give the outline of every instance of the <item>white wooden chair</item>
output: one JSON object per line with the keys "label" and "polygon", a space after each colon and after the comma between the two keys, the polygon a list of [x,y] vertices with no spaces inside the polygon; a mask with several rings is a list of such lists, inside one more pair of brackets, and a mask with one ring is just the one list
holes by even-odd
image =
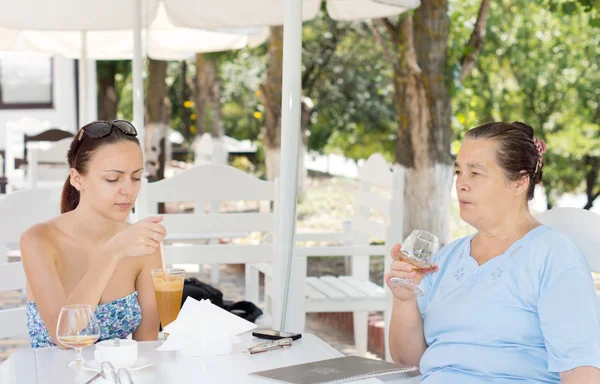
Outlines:
{"label": "white wooden chair", "polygon": [[[216,205],[223,201],[265,201],[273,204],[273,211],[256,213],[221,213],[217,210],[209,213],[179,214],[163,214],[163,223],[168,232],[164,247],[166,263],[171,264],[229,264],[278,263],[275,259],[278,181],[264,181],[233,167],[225,165],[204,165],[190,168],[170,178],[146,184],[142,187],[136,208],[139,212],[138,220],[157,213],[157,204],[165,202],[209,202]],[[221,244],[206,240],[229,237],[229,233],[253,233],[272,234],[275,241],[268,243]],[[259,282],[256,275],[247,273],[245,284],[247,300],[258,303],[259,295]],[[202,242],[197,239],[207,239]]]}
{"label": "white wooden chair", "polygon": [[[226,165],[227,163],[228,154],[225,149],[222,140],[218,139],[214,139],[210,133],[205,133],[196,140],[193,145],[195,154],[195,166],[213,164]],[[209,204],[207,209],[205,201],[198,201],[195,205],[195,211],[200,214],[206,212],[211,213],[215,213],[219,211],[219,206],[218,202],[213,202]],[[213,285],[216,285],[220,279],[219,265],[211,265],[211,281]],[[220,241],[218,238],[209,239],[209,243],[216,244]]]}
{"label": "white wooden chair", "polygon": [[5,140],[5,175],[8,180],[8,186],[10,191],[14,190],[13,184],[23,184],[25,179],[23,170],[15,168],[15,159],[24,159],[24,134],[30,135],[37,134],[49,128],[51,123],[41,121],[31,117],[24,117],[23,119],[6,123]]}
{"label": "white wooden chair", "polygon": [[[589,267],[592,272],[600,272],[600,215],[584,209],[565,207],[559,207],[544,212],[538,215],[537,219],[542,223],[558,230],[570,238],[576,245],[585,257]],[[597,295],[597,312],[600,323],[600,296]]]}
{"label": "white wooden chair", "polygon": [[[386,355],[389,359],[387,344],[388,333],[387,328],[391,315],[392,297],[387,287],[369,281],[370,263],[370,256],[384,255],[386,271],[392,261],[388,256],[390,247],[402,241],[403,231],[403,210],[404,180],[403,171],[398,167],[392,172],[385,159],[379,153],[371,156],[359,171],[360,189],[355,196],[356,211],[351,223],[343,233],[317,233],[297,234],[295,239],[299,242],[311,241],[344,243],[343,245],[306,247],[298,245],[292,271],[303,275],[306,280],[304,291],[290,292],[290,300],[296,308],[297,318],[289,325],[289,329],[301,331],[304,327],[307,312],[353,312],[354,322],[354,334],[357,353],[363,356],[367,350],[368,328],[368,312],[373,311],[383,311],[385,321]],[[352,274],[349,276],[340,276],[306,277],[307,269],[307,257],[351,256]],[[253,267],[267,275],[265,279],[265,292],[268,292],[268,277],[272,275],[272,270],[268,265],[260,264]],[[372,239],[384,240],[386,245],[369,245]]]}
{"label": "white wooden chair", "polygon": [[29,188],[44,187],[59,187],[63,185],[69,172],[69,167],[67,159],[67,154],[73,138],[67,138],[53,143],[30,143],[33,145],[28,145],[28,154],[27,179]]}
{"label": "white wooden chair", "polygon": [[10,193],[0,197],[0,263],[4,263],[8,261],[8,257],[20,257],[20,252],[18,246],[21,234],[30,227],[34,225],[48,220],[60,214],[60,196],[61,190],[57,188],[50,189],[26,189]]}
{"label": "white wooden chair", "polygon": [[[26,289],[26,280],[24,270],[21,262],[7,262],[8,247],[18,245],[22,233],[35,224],[48,220],[59,213],[57,192],[49,189],[26,189],[8,194],[0,199],[0,253],[2,257],[0,261],[0,292]],[[27,335],[25,307],[0,310],[0,338]],[[13,256],[21,255],[17,250]]]}

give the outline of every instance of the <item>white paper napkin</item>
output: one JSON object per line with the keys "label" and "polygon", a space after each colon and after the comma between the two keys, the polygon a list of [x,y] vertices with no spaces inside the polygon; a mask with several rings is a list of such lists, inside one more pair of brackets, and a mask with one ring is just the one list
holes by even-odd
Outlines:
{"label": "white paper napkin", "polygon": [[212,304],[209,300],[198,301],[188,296],[176,320],[167,326],[163,331],[169,334],[168,339],[156,350],[163,351],[181,351],[182,356],[217,356],[231,353],[234,344],[240,341],[236,335],[255,329],[256,325]]}

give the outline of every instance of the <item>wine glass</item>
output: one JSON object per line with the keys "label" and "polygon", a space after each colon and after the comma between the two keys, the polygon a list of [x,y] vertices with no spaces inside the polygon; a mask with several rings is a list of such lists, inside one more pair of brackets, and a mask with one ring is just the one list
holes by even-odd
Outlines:
{"label": "wine glass", "polygon": [[[412,265],[415,271],[434,268],[435,266],[431,261],[432,256],[439,250],[439,240],[435,235],[423,230],[413,230],[410,235],[406,238],[402,244],[401,250],[404,255],[403,261]],[[411,289],[415,294],[419,294],[423,293],[423,289],[413,282],[411,278],[402,279],[398,277],[394,277],[389,280],[397,285],[403,285]]]}
{"label": "wine glass", "polygon": [[100,338],[100,327],[90,305],[84,304],[77,304],[75,305],[69,305],[62,308],[59,316],[56,335],[59,343],[67,347],[75,349],[77,353],[76,359],[69,364],[69,367],[80,368],[84,362],[81,352],[83,348],[93,345]]}

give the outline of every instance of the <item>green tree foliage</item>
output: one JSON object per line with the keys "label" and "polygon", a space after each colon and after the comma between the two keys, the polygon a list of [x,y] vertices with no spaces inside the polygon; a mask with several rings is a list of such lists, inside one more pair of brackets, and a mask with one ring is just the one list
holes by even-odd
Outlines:
{"label": "green tree foliage", "polygon": [[454,103],[455,116],[453,124],[459,138],[468,128],[489,120],[524,121],[533,126],[537,135],[548,142],[549,152],[545,155],[544,186],[549,204],[553,205],[561,195],[568,192],[587,192],[588,198],[587,209],[600,193],[600,185],[596,185],[599,171],[598,163],[600,131],[600,114],[598,107],[600,96],[600,40],[597,29],[589,24],[592,13],[553,11],[542,4],[526,1],[502,1],[496,3],[491,15],[487,40],[476,69],[464,83],[464,88],[459,91]]}

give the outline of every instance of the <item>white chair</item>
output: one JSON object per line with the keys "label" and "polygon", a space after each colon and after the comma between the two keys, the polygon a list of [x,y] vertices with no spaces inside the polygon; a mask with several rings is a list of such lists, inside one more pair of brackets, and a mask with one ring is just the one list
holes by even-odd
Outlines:
{"label": "white chair", "polygon": [[[0,339],[24,335],[28,334],[26,311],[23,306],[18,308],[13,308],[0,310]],[[21,262],[13,262],[0,264],[0,292],[20,290],[25,290],[26,286],[26,279],[24,270]]]}
{"label": "white chair", "polygon": [[[538,215],[537,219],[542,223],[558,230],[570,238],[576,245],[585,257],[589,267],[592,272],[600,272],[600,215],[584,209],[565,207],[559,207],[544,212]],[[598,318],[600,323],[600,296],[597,297]]]}
{"label": "white chair", "polygon": [[12,186],[14,183],[23,184],[25,179],[23,171],[15,167],[15,159],[24,159],[24,134],[30,135],[37,134],[48,129],[51,123],[41,121],[31,117],[24,117],[23,119],[6,123],[5,142],[5,175],[8,180],[10,191],[15,190]]}
{"label": "white chair", "polygon": [[[387,328],[391,315],[392,297],[387,287],[369,281],[370,263],[370,256],[385,255],[385,269],[388,270],[391,262],[388,248],[402,240],[403,232],[403,193],[404,178],[402,170],[398,167],[392,172],[386,161],[381,155],[376,154],[371,156],[359,171],[360,189],[355,196],[356,211],[350,226],[343,233],[325,234],[321,233],[297,234],[296,241],[312,241],[341,242],[345,245],[305,247],[298,246],[292,270],[305,278],[304,291],[301,287],[297,292],[290,292],[290,298],[296,308],[297,317],[289,325],[289,329],[301,331],[304,327],[306,312],[353,312],[355,343],[358,355],[364,355],[367,350],[368,328],[368,312],[373,311],[383,311],[386,325],[385,336],[386,358],[390,359],[387,344]],[[320,257],[343,256],[351,256],[352,272],[351,276],[340,276],[306,277],[307,269],[307,257]],[[265,288],[273,271],[267,264],[254,265],[254,268],[266,274]],[[386,245],[369,245],[372,239],[384,240]]]}
{"label": "white chair", "polygon": [[[137,205],[139,219],[156,214],[158,203],[171,202],[203,202],[218,203],[222,201],[266,201],[273,204],[274,208],[271,212],[229,213],[220,213],[218,210],[207,214],[164,214],[163,222],[168,232],[164,248],[166,263],[171,264],[227,264],[278,263],[275,259],[276,246],[272,243],[216,244],[207,240],[227,237],[232,233],[246,233],[259,232],[264,235],[271,234],[276,241],[277,200],[278,182],[264,181],[230,166],[222,165],[204,165],[190,168],[170,178],[143,185]],[[245,283],[247,300],[257,303],[259,298],[259,282],[256,275],[247,274]],[[204,238],[204,242],[197,240]]]}
{"label": "white chair", "polygon": [[[205,133],[194,141],[195,162],[194,163],[196,166],[213,164],[226,165],[227,161],[228,155],[221,139],[214,139],[210,133]],[[216,285],[220,279],[219,265],[211,265],[211,281],[213,285]],[[196,213],[204,213],[206,209],[206,201],[197,201],[195,208]],[[208,208],[208,213],[215,213],[219,211],[219,206],[218,202],[212,202]],[[210,244],[215,244],[219,242],[219,238],[209,239]]]}
{"label": "white chair", "polygon": [[[8,256],[16,257],[20,257],[20,252],[18,246],[21,234],[33,225],[46,221],[60,214],[60,196],[61,190],[57,188],[50,189],[26,189],[10,193],[0,198],[0,263],[8,262]],[[17,249],[10,251],[9,245]]]}
{"label": "white chair", "polygon": [[53,143],[32,143],[28,144],[28,155],[27,178],[29,188],[44,187],[59,187],[63,185],[69,172],[69,167],[67,159],[67,154],[73,138],[67,138]]}
{"label": "white chair", "polygon": [[[59,213],[57,191],[46,189],[27,189],[20,191],[14,192],[0,198],[0,255],[2,259],[0,263],[0,292],[26,289],[26,280],[24,270],[21,262],[7,262],[8,246],[18,244],[22,233],[35,224],[48,220]],[[0,338],[4,338],[23,335],[27,334],[26,317],[25,308],[13,308],[0,311]],[[19,252],[15,251],[13,256],[19,256]]]}

